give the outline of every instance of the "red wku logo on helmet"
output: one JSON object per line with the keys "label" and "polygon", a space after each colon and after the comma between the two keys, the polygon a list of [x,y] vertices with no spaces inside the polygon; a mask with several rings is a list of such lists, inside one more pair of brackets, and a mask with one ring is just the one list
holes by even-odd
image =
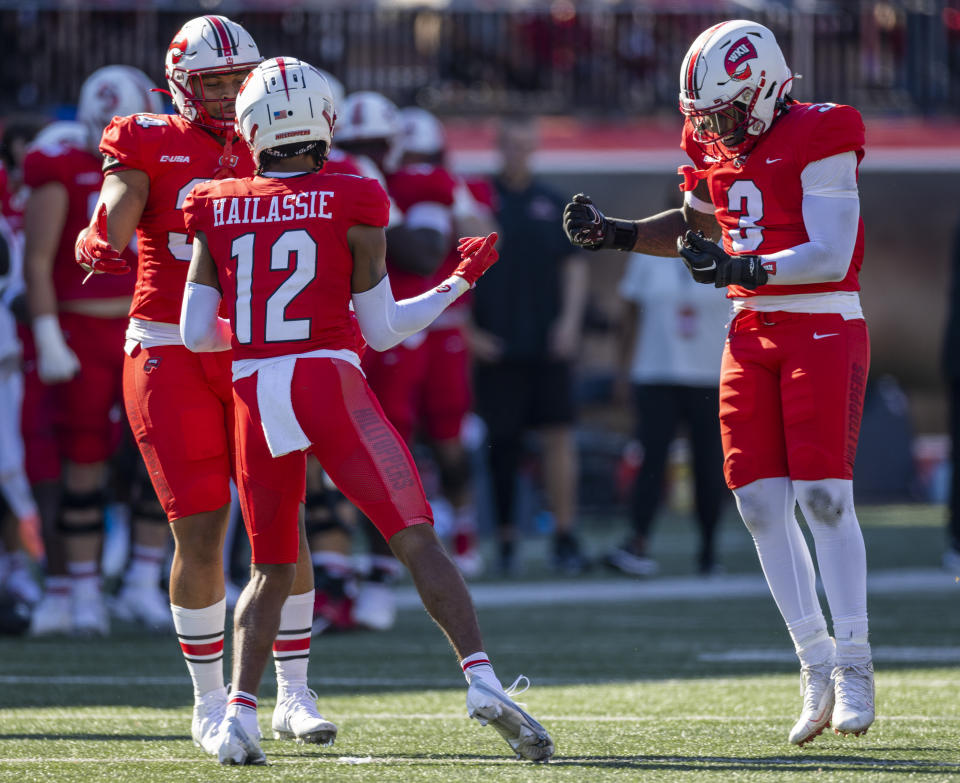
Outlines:
{"label": "red wku logo on helmet", "polygon": [[731,46],[724,60],[724,66],[727,73],[731,78],[741,80],[749,78],[752,73],[748,61],[757,57],[757,52],[752,42],[748,37],[744,37]]}
{"label": "red wku logo on helmet", "polygon": [[188,39],[185,37],[179,41],[175,40],[171,42],[170,46],[168,47],[168,51],[172,52],[172,62],[175,64],[179,63],[185,54],[188,43]]}

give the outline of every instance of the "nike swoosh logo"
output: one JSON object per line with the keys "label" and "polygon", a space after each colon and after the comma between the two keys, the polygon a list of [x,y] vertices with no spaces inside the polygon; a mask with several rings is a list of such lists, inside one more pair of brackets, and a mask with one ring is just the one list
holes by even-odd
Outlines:
{"label": "nike swoosh logo", "polygon": [[833,333],[819,334],[815,332],[813,335],[813,339],[816,340],[822,339],[833,336],[838,336],[840,333]]}
{"label": "nike swoosh logo", "polygon": [[775,158],[773,159],[767,158],[766,161],[767,164],[771,164],[779,161],[783,159],[781,158]]}

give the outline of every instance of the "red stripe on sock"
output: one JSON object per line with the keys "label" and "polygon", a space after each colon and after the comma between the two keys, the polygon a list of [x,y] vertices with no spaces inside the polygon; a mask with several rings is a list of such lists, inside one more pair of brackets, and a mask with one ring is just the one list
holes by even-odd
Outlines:
{"label": "red stripe on sock", "polygon": [[487,659],[478,659],[462,665],[463,670],[465,671],[470,668],[477,665],[490,665],[490,661]]}
{"label": "red stripe on sock", "polygon": [[229,705],[237,704],[255,710],[257,709],[257,702],[242,696],[232,696],[229,701]]}
{"label": "red stripe on sock", "polygon": [[311,638],[308,636],[301,639],[285,640],[275,640],[273,647],[274,652],[309,650],[311,641]]}
{"label": "red stripe on sock", "polygon": [[219,641],[206,644],[191,644],[180,642],[181,648],[184,654],[195,655],[207,655],[223,652],[223,639]]}

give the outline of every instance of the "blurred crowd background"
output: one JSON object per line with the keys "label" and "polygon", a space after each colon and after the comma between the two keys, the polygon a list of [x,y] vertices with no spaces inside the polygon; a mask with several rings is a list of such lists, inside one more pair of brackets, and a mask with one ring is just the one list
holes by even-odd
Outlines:
{"label": "blurred crowd background", "polygon": [[[229,15],[253,33],[264,57],[291,54],[335,74],[348,93],[373,89],[402,106],[419,106],[437,115],[446,127],[448,160],[453,171],[474,179],[495,175],[503,164],[497,145],[498,122],[504,117],[539,116],[539,147],[532,157],[533,172],[559,195],[587,192],[609,214],[638,217],[659,209],[675,195],[681,121],[677,110],[678,70],[684,53],[698,33],[721,19],[753,18],[773,29],[793,70],[803,76],[792,93],[801,100],[850,103],[862,111],[867,125],[867,154],[861,170],[861,205],[867,233],[862,298],[872,338],[872,361],[855,485],[860,502],[947,502],[950,478],[947,382],[943,375],[942,339],[949,310],[954,228],[960,215],[960,0],[751,0],[605,1],[439,0],[324,1],[264,0],[11,2],[0,0],[0,123],[5,128],[73,118],[80,85],[93,70],[109,64],[132,64],[164,86],[162,63],[171,37],[183,21],[202,12]],[[624,517],[633,481],[643,467],[643,447],[636,442],[632,406],[621,391],[629,370],[621,339],[630,307],[620,293],[629,258],[625,254],[601,253],[589,258],[588,295],[576,359],[578,480],[580,517]],[[527,531],[547,533],[552,523],[537,492],[537,442],[530,441],[531,460],[521,463],[520,517]],[[690,510],[690,447],[682,429],[670,449],[664,491],[675,509]],[[490,480],[482,456],[483,429],[478,420],[464,431],[477,456],[474,461],[481,534],[491,528]],[[8,169],[16,151],[5,146]]]}

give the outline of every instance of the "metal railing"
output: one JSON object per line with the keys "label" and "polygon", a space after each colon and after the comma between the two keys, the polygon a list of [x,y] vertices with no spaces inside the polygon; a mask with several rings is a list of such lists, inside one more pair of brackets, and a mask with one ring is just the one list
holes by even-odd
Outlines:
{"label": "metal railing", "polygon": [[[268,10],[249,4],[233,15],[227,3],[221,8],[249,28],[265,56],[296,55],[336,74],[350,90],[379,90],[401,104],[417,103],[444,115],[521,112],[631,117],[676,110],[679,62],[695,35],[716,21],[743,14],[743,10],[679,11],[590,6],[580,11],[572,0],[554,0],[549,7],[524,10],[471,10],[397,7],[362,7]],[[795,92],[804,99],[853,103],[867,113],[954,114],[960,111],[960,13],[935,0],[912,0],[908,8],[884,0],[852,10],[804,11],[776,6],[751,15],[774,30],[793,69],[804,77]],[[5,112],[71,105],[85,76],[102,64],[125,63],[139,67],[163,85],[162,62],[167,45],[181,23],[195,12],[183,7],[157,9],[134,4],[129,8],[105,10],[103,1],[94,9],[82,5],[60,8],[5,6],[0,15],[0,108]]]}

